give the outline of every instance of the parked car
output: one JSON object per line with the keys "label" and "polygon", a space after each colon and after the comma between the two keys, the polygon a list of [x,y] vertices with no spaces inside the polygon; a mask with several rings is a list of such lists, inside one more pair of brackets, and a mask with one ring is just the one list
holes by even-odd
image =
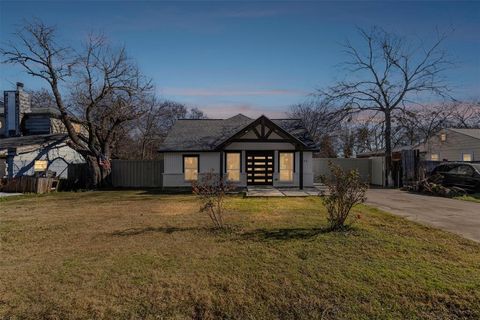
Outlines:
{"label": "parked car", "polygon": [[444,178],[442,180],[442,184],[446,187],[451,187],[453,186],[462,188],[469,192],[480,192],[480,163],[468,163],[461,162],[457,163],[443,163],[434,168],[431,174],[432,176],[436,175],[440,175]]}

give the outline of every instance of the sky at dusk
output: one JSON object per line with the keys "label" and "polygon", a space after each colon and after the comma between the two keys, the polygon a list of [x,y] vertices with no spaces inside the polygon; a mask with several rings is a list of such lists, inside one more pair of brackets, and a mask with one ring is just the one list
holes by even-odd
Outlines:
{"label": "sky at dusk", "polygon": [[[145,74],[153,79],[159,96],[203,109],[211,117],[224,117],[241,112],[253,116],[264,114],[275,117],[283,116],[290,105],[304,101],[315,89],[327,86],[344,77],[339,65],[345,58],[341,45],[348,38],[354,43],[359,40],[356,27],[368,28],[377,25],[410,38],[434,41],[437,29],[450,33],[444,47],[456,62],[455,67],[446,74],[457,98],[467,99],[480,98],[480,2],[443,1],[405,2],[304,2],[266,1],[262,2],[230,1],[218,2],[102,1],[0,1],[0,39],[2,43],[12,40],[12,33],[24,19],[39,18],[48,24],[57,25],[62,40],[75,46],[83,42],[89,32],[102,31],[114,45],[125,45],[129,53],[138,63]],[[18,67],[0,64],[0,90],[12,89],[17,81],[24,82],[27,88],[37,89],[47,84],[26,74]]]}

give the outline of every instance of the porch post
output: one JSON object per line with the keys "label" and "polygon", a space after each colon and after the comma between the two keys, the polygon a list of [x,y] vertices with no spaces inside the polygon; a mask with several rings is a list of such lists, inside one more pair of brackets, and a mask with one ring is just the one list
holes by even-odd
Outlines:
{"label": "porch post", "polygon": [[303,155],[303,150],[300,150],[299,157],[299,188],[302,189],[303,189]]}
{"label": "porch post", "polygon": [[223,167],[223,163],[224,153],[222,150],[220,153],[220,178],[223,178],[223,174],[224,172]]}

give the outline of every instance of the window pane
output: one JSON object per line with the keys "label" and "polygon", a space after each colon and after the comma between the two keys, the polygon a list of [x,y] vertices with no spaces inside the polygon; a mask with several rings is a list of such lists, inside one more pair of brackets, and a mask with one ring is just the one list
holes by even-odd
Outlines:
{"label": "window pane", "polygon": [[198,158],[196,157],[185,157],[185,169],[197,169],[198,167]]}
{"label": "window pane", "polygon": [[240,157],[240,153],[227,153],[226,156],[226,165],[227,179],[231,181],[239,181],[240,179]]}
{"label": "window pane", "polygon": [[438,161],[439,159],[439,155],[437,154],[431,154],[431,160],[434,161]]}
{"label": "window pane", "polygon": [[463,161],[472,161],[472,155],[470,154],[463,154]]}
{"label": "window pane", "polygon": [[240,154],[238,153],[227,153],[227,169],[240,169]]}
{"label": "window pane", "polygon": [[280,153],[280,159],[279,163],[280,173],[280,181],[293,181],[293,177],[294,155],[293,153]]}
{"label": "window pane", "polygon": [[184,179],[187,181],[194,181],[198,179],[198,157],[184,157]]}
{"label": "window pane", "polygon": [[185,169],[185,180],[190,181],[198,180],[197,179],[198,175],[198,173],[196,169]]}
{"label": "window pane", "polygon": [[45,160],[36,160],[34,163],[34,170],[35,172],[39,171],[43,171],[47,170],[48,164],[49,163]]}
{"label": "window pane", "polygon": [[231,170],[227,171],[227,179],[231,181],[239,181],[240,179],[240,174],[239,170]]}

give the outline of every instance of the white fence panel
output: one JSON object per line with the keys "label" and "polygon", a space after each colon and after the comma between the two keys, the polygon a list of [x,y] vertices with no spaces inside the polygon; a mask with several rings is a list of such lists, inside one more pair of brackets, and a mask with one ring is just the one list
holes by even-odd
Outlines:
{"label": "white fence panel", "polygon": [[372,167],[371,184],[374,185],[383,186],[385,181],[385,157],[373,157],[369,159],[372,161],[371,166]]}
{"label": "white fence panel", "polygon": [[334,164],[339,166],[345,171],[358,170],[363,181],[371,183],[372,171],[372,161],[369,159],[345,158],[313,158],[313,164],[314,182],[320,182],[320,176],[331,176],[329,165],[330,160]]}

